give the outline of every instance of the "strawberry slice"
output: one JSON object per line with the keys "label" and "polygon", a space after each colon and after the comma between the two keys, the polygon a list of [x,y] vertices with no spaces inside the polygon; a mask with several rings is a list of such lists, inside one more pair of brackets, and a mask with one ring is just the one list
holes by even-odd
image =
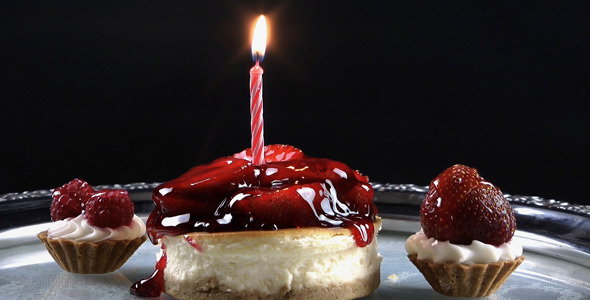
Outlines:
{"label": "strawberry slice", "polygon": [[448,241],[454,244],[461,244],[468,245],[474,240],[498,246],[512,239],[516,226],[514,213],[510,205],[499,189],[491,183],[483,179],[478,173],[476,169],[459,164],[446,169],[431,182],[428,193],[421,206],[420,214],[422,228],[427,237],[442,241]]}

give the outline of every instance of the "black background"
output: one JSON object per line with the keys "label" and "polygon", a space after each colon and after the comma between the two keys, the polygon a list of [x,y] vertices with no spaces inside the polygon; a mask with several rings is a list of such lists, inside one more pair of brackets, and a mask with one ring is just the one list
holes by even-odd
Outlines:
{"label": "black background", "polygon": [[584,1],[481,2],[429,1],[350,2],[334,1],[10,1],[0,4],[0,96],[2,104],[0,123],[0,193],[52,188],[79,176],[94,185],[170,180],[195,165],[238,152],[250,146],[248,72],[253,63],[250,56],[250,33],[258,14],[267,14],[271,31],[264,67],[264,114],[266,143],[294,144],[309,155],[343,161],[378,182],[426,184],[451,164],[462,163],[479,169],[480,173],[507,193],[537,196],[587,204],[590,96],[590,11]]}

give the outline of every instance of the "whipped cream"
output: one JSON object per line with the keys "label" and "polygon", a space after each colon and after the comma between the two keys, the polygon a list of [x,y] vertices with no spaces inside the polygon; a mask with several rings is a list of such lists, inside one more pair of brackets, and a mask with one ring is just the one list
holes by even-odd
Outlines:
{"label": "whipped cream", "polygon": [[144,234],[145,234],[146,229],[144,222],[137,216],[135,214],[129,227],[125,225],[115,228],[101,228],[90,225],[84,215],[82,214],[74,218],[68,218],[64,220],[57,220],[48,230],[48,237],[52,239],[56,239],[60,238],[67,239],[74,241],[78,241],[99,242],[105,240],[121,240],[134,239]]}
{"label": "whipped cream", "polygon": [[430,260],[436,263],[454,262],[468,265],[477,264],[481,264],[512,260],[522,255],[523,251],[522,245],[513,240],[502,244],[498,247],[475,240],[469,245],[453,244],[447,241],[439,241],[433,238],[428,238],[422,230],[407,238],[405,247],[408,254],[417,254],[417,259]]}

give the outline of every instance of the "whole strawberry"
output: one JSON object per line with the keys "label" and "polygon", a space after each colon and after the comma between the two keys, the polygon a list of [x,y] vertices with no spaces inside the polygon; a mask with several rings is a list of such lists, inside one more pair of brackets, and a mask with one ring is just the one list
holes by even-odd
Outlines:
{"label": "whole strawberry", "polygon": [[75,217],[81,214],[84,208],[86,201],[94,194],[94,190],[86,181],[79,179],[74,179],[69,182],[55,189],[52,193],[52,203],[50,209],[51,219],[54,221],[62,220],[71,217]]}
{"label": "whole strawberry", "polygon": [[104,189],[97,192],[86,202],[85,215],[90,225],[105,228],[105,227],[114,228],[124,225],[129,225],[133,219],[134,213],[134,206],[126,190],[110,189]]}
{"label": "whole strawberry", "polygon": [[420,212],[422,228],[426,236],[441,241],[448,241],[454,244],[470,244],[474,240],[498,246],[512,239],[516,226],[514,213],[510,205],[498,188],[491,183],[483,179],[478,173],[476,169],[459,164],[446,169],[431,182],[428,193],[421,206]]}

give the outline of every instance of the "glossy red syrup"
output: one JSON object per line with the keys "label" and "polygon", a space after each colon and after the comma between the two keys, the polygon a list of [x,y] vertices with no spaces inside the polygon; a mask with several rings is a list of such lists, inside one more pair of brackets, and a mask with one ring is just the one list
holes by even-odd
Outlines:
{"label": "glossy red syrup", "polygon": [[203,251],[199,244],[192,238],[188,236],[185,236],[184,239],[195,249],[199,252],[201,252]]}
{"label": "glossy red syrup", "polygon": [[159,297],[163,293],[164,289],[164,270],[166,266],[167,262],[167,258],[165,250],[157,263],[154,271],[150,277],[146,279],[141,280],[133,284],[130,289],[130,293],[137,296],[142,297]]}
{"label": "glossy red syrup", "polygon": [[306,227],[345,227],[351,230],[358,246],[363,247],[371,242],[374,234],[373,223],[376,219],[377,209],[373,202],[373,190],[366,177],[351,169],[343,163],[326,159],[308,157],[299,149],[286,145],[273,145],[265,147],[265,164],[254,166],[251,162],[251,149],[247,149],[232,156],[220,158],[208,164],[195,167],[178,178],[162,184],[153,191],[153,199],[156,206],[149,217],[146,225],[149,237],[154,244],[164,235],[179,235],[191,232],[217,232],[259,230],[273,230]]}

